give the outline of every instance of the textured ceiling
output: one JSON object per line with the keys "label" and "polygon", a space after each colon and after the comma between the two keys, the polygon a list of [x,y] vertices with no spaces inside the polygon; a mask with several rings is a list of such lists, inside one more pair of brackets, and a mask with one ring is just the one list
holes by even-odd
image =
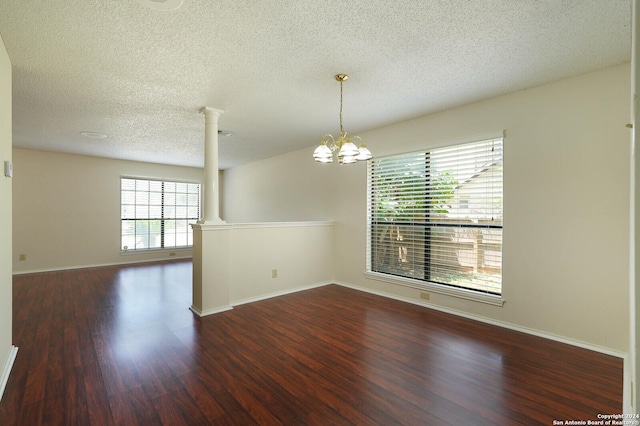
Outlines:
{"label": "textured ceiling", "polygon": [[[351,76],[344,86],[344,129],[356,133],[428,113],[631,61],[631,0],[253,0],[187,0],[175,11],[154,11],[137,0],[0,0],[0,32],[13,65],[13,122],[14,146],[28,148],[190,166],[203,166],[204,117],[197,112],[203,105],[225,110],[219,121],[220,128],[234,132],[233,136],[220,139],[220,165],[222,169],[309,146],[310,161],[313,147],[325,132],[338,133],[339,84],[332,77],[341,72]],[[82,130],[107,134],[106,139],[90,139],[81,135]],[[146,0],[160,4],[168,0]]]}

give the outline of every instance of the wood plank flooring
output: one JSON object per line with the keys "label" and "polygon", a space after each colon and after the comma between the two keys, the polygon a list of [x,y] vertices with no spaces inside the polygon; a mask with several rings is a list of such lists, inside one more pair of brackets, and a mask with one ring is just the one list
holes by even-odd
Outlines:
{"label": "wood plank flooring", "polygon": [[98,268],[14,276],[14,343],[20,349],[0,407],[0,425],[281,425],[552,425],[554,420],[596,420],[598,414],[617,414],[622,412],[622,363],[620,359],[333,285],[240,306],[226,312],[198,319],[188,309],[191,303],[191,262],[179,262]]}

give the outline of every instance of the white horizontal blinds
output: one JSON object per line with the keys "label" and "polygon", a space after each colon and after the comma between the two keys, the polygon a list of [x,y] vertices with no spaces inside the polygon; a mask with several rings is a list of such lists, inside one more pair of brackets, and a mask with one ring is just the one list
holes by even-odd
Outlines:
{"label": "white horizontal blinds", "polygon": [[123,250],[137,250],[192,246],[192,233],[190,225],[199,219],[200,210],[200,184],[191,183],[138,179],[132,178],[121,178],[121,245]]}
{"label": "white horizontal blinds", "polygon": [[426,178],[427,153],[414,153],[405,155],[371,160],[369,168],[370,199],[369,212],[370,218],[369,222],[370,266],[373,271],[413,278],[424,279],[424,272],[426,268],[425,249],[425,224],[427,219]]}
{"label": "white horizontal blinds", "polygon": [[369,168],[369,239],[370,251],[368,260],[371,271],[379,272],[497,294],[501,294],[502,188],[502,139],[498,138],[416,153],[373,160]]}
{"label": "white horizontal blinds", "polygon": [[199,208],[200,192],[200,184],[177,182],[165,182],[164,201],[165,219],[164,223],[165,247],[192,246],[192,234],[190,224],[197,222],[200,214]]}
{"label": "white horizontal blinds", "polygon": [[150,189],[151,180],[129,179],[121,178],[121,248],[124,250],[133,250],[155,248],[159,248],[160,241],[156,238],[160,231],[159,226],[159,222],[153,220],[152,213],[156,213],[156,219],[160,219],[160,214],[156,211],[157,207],[157,190],[152,197]]}
{"label": "white horizontal blinds", "polygon": [[495,294],[501,294],[502,222],[503,189],[502,168],[502,138],[454,146],[431,151],[429,168],[432,170],[431,189],[427,196],[439,201],[432,204],[429,221],[433,226],[429,227],[429,238],[430,260],[427,280]]}

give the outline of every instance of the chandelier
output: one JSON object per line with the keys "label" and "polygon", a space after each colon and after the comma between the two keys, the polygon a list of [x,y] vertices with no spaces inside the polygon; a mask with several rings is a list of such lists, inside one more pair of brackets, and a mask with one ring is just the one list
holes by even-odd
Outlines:
{"label": "chandelier", "polygon": [[[322,138],[320,144],[315,150],[313,154],[315,161],[322,163],[329,163],[333,162],[334,153],[337,153],[338,160],[340,164],[351,164],[360,161],[365,161],[372,158],[372,154],[366,147],[361,137],[357,136],[352,136],[345,132],[343,126],[342,114],[343,108],[343,82],[348,79],[348,75],[344,74],[338,74],[334,77],[340,84],[340,112],[339,116],[340,122],[340,133],[337,140],[330,134],[325,134]],[[356,139],[360,141],[359,147],[352,142]]]}

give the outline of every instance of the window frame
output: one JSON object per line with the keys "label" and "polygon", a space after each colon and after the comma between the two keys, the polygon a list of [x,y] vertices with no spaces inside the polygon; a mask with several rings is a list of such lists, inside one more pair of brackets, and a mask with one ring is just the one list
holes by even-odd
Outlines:
{"label": "window frame", "polygon": [[[399,275],[395,275],[389,272],[376,272],[372,266],[374,255],[373,251],[375,245],[372,239],[375,235],[372,229],[378,221],[375,217],[373,210],[374,185],[372,181],[374,163],[369,162],[367,172],[367,184],[366,263],[365,277],[371,279],[426,291],[503,307],[504,301],[504,281],[502,277],[503,268],[501,265],[501,278],[500,282],[501,288],[499,294],[464,287],[460,287],[450,284],[430,281],[427,276],[429,268],[425,267],[425,276],[421,278],[415,278]],[[405,153],[393,154],[383,158],[397,158],[411,154],[424,155],[426,165],[431,152],[445,148],[449,148],[470,143],[496,139],[502,139],[502,156],[500,166],[504,168],[504,153],[505,139],[504,130],[453,141],[447,143],[430,146],[421,150]],[[436,224],[428,224],[426,219],[424,225],[425,231],[440,226]],[[496,226],[481,226],[485,228],[501,228],[501,240],[504,234],[504,225]],[[425,184],[428,184],[428,178],[430,170],[426,169],[425,174]],[[429,264],[428,254],[425,250],[425,265]],[[417,222],[408,221],[413,226],[418,226]],[[501,264],[504,257],[501,249],[500,260]],[[501,200],[504,201],[504,186]],[[478,227],[470,224],[463,227]],[[504,185],[504,174],[501,181]],[[430,213],[425,212],[425,218]],[[403,223],[399,221],[394,223]]]}
{"label": "window frame", "polygon": [[[183,179],[159,178],[125,175],[121,175],[120,178],[120,251],[121,255],[147,253],[156,251],[191,250],[193,246],[193,235],[191,225],[201,219],[202,205],[202,182]],[[123,194],[125,190],[122,183],[126,180],[131,180],[149,182],[160,182],[162,186],[160,209],[160,217],[151,217],[151,213],[144,217],[135,217],[138,214],[134,213],[134,217],[125,217],[124,210],[124,205],[136,205],[145,206],[150,209],[153,206],[159,206],[156,204],[151,204],[151,201],[145,204],[127,204],[123,203]],[[132,221],[135,223],[145,221],[160,221],[160,247],[156,247],[132,248],[124,244],[123,238],[124,226],[125,222]],[[177,184],[197,185],[197,206],[192,206],[187,200],[185,205],[174,203],[174,207],[180,206],[185,208],[187,213],[185,217],[180,217],[176,214],[172,215],[167,215],[166,211],[169,204],[165,203],[165,196],[168,194],[184,194],[188,197],[196,193],[187,192],[165,191],[166,184],[179,185]],[[166,228],[169,221],[182,222],[186,221],[186,245],[177,245],[177,232],[173,233],[176,237],[174,241],[174,245],[167,245],[166,239],[167,235]],[[190,208],[196,208],[197,217],[191,217],[188,213]],[[134,224],[134,229],[138,226]]]}

